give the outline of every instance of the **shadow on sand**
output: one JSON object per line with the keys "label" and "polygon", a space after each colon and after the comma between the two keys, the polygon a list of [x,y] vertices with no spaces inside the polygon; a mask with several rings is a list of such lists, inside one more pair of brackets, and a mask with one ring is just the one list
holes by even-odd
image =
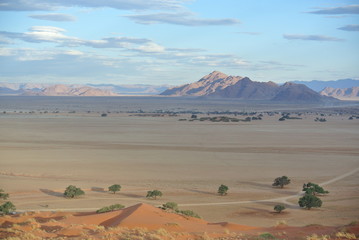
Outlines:
{"label": "shadow on sand", "polygon": [[105,188],[100,187],[91,187],[91,191],[95,192],[104,193],[109,192],[104,189]]}
{"label": "shadow on sand", "polygon": [[201,190],[191,189],[185,188],[184,190],[196,193],[204,194],[209,195],[213,195],[211,196],[216,195],[217,197],[218,193],[214,192],[203,191]]}
{"label": "shadow on sand", "polygon": [[40,191],[48,195],[52,196],[59,197],[63,198],[64,196],[64,194],[62,193],[57,192],[47,189],[40,189]]}

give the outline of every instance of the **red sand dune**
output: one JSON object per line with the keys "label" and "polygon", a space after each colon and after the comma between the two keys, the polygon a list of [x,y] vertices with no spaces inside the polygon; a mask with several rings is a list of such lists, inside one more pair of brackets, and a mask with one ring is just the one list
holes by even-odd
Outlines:
{"label": "red sand dune", "polygon": [[[11,237],[18,237],[18,239],[42,239],[46,238],[53,239],[59,238],[82,239],[86,238],[99,239],[120,239],[124,236],[140,236],[145,240],[150,236],[157,236],[157,239],[197,239],[197,237],[202,235],[214,239],[222,237],[233,237],[239,234],[245,234],[248,239],[258,239],[258,235],[264,232],[269,232],[276,236],[280,236],[285,239],[292,239],[295,237],[304,238],[314,233],[321,235],[330,235],[331,237],[326,239],[351,239],[334,237],[336,233],[342,231],[343,227],[329,227],[314,225],[316,226],[298,227],[280,226],[266,229],[247,226],[224,222],[218,223],[210,223],[204,220],[185,216],[165,211],[147,204],[141,203],[121,210],[99,214],[94,212],[84,213],[44,212],[31,212],[17,215],[0,217],[0,239],[5,239]],[[359,231],[359,223],[345,226],[346,231],[358,235]]]}

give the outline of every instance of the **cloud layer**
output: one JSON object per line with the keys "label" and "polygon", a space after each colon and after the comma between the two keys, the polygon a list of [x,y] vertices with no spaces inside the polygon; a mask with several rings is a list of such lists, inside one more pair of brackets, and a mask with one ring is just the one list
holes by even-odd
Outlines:
{"label": "cloud layer", "polygon": [[344,39],[337,38],[328,36],[320,35],[309,35],[291,34],[285,34],[282,36],[286,39],[291,40],[301,40],[318,41],[344,41]]}
{"label": "cloud layer", "polygon": [[359,25],[357,24],[351,24],[353,25],[348,25],[338,28],[339,30],[350,31],[359,31]]}
{"label": "cloud layer", "polygon": [[181,4],[187,0],[105,0],[101,1],[95,0],[50,0],[52,1],[44,0],[2,0],[0,6],[0,10],[5,11],[51,11],[56,10],[62,7],[78,7],[101,8],[106,7],[110,8],[128,10],[136,10],[159,9],[175,9],[182,8]]}
{"label": "cloud layer", "polygon": [[191,26],[226,25],[238,24],[240,20],[227,18],[228,19],[204,19],[195,17],[193,14],[186,12],[180,12],[178,13],[158,13],[150,14],[134,15],[130,15],[124,16],[130,19],[135,21],[136,23],[145,24],[158,24],[163,23],[179,25]]}
{"label": "cloud layer", "polygon": [[359,5],[350,5],[346,6],[340,7],[324,8],[316,11],[309,12],[311,13],[316,14],[328,14],[330,15],[335,14],[333,15],[340,14],[359,14]]}
{"label": "cloud layer", "polygon": [[67,14],[53,13],[49,13],[47,14],[42,14],[30,15],[29,17],[42,20],[55,21],[61,22],[70,21],[75,21],[76,19],[75,17]]}

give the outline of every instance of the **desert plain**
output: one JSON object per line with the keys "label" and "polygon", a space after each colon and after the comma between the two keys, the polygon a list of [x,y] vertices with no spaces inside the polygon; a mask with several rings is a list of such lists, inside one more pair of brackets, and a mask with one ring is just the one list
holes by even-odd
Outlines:
{"label": "desert plain", "polygon": [[[359,114],[358,105],[328,107],[278,104],[274,105],[255,105],[220,101],[216,102],[154,98],[103,98],[99,101],[93,98],[67,98],[63,102],[61,98],[21,97],[2,97],[0,103],[0,187],[10,194],[10,198],[19,212],[33,211],[88,212],[116,203],[131,206],[141,203],[157,206],[167,202],[176,202],[181,209],[191,209],[209,222],[226,222],[259,227],[271,227],[283,223],[292,226],[307,226],[313,224],[332,226],[344,225],[359,219],[359,119],[348,120],[350,116]],[[216,116],[205,112],[223,109],[231,111],[243,111],[263,113],[262,120],[246,122],[227,122],[191,121],[191,111],[198,112],[198,117]],[[323,204],[322,208],[307,210],[299,208],[298,201],[302,186],[306,182],[318,183],[331,193],[321,197]],[[75,199],[67,199],[62,196],[67,185],[74,185],[84,190],[85,195]],[[275,178],[284,175],[291,179],[291,183],[282,189],[271,187]],[[162,191],[163,196],[155,200],[145,198],[147,191],[155,189]],[[301,119],[290,119],[278,122],[282,112],[290,112],[293,117],[300,113]],[[217,190],[222,183],[229,187],[228,196],[218,196]],[[120,184],[123,188],[115,195],[106,190],[113,184]],[[274,213],[273,208],[275,204],[284,204],[287,208],[280,214]],[[160,110],[186,113],[152,115],[147,113]],[[326,118],[326,122],[315,122],[316,117]],[[105,112],[108,116],[100,117]]]}

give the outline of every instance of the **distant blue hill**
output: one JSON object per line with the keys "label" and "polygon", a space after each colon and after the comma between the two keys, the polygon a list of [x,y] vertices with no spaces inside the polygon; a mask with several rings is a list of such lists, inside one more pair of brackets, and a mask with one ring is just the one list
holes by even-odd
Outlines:
{"label": "distant blue hill", "polygon": [[339,79],[341,80],[329,81],[320,81],[316,80],[310,81],[293,81],[293,83],[302,84],[303,84],[315,91],[319,92],[320,91],[327,87],[338,88],[345,88],[358,87],[359,85],[359,80],[351,79]]}
{"label": "distant blue hill", "polygon": [[100,89],[109,90],[114,92],[118,94],[131,95],[155,95],[159,94],[167,89],[169,87],[166,85],[150,85],[142,84],[124,85],[104,84],[86,84],[89,86],[95,87]]}

